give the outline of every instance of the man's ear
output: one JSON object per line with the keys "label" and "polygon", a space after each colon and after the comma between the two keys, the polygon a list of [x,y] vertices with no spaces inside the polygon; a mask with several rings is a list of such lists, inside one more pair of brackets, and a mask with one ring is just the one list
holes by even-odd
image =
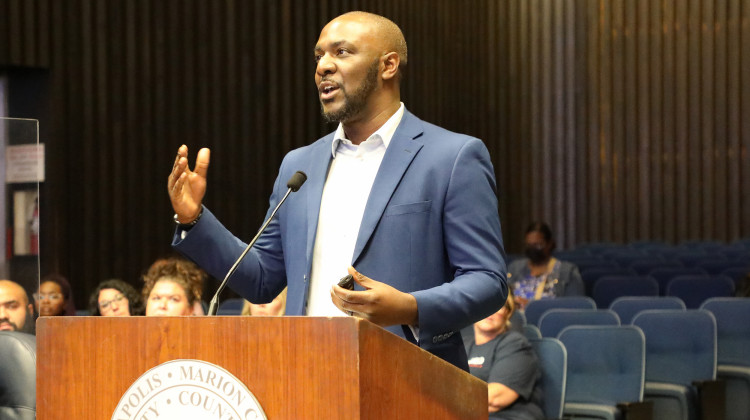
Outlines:
{"label": "man's ear", "polygon": [[27,309],[27,314],[29,314],[33,319],[34,312],[34,308],[33,304],[28,304]]}
{"label": "man's ear", "polygon": [[394,52],[391,52],[384,54],[383,59],[384,68],[381,75],[384,80],[394,79],[397,76],[399,68],[400,60],[398,53]]}

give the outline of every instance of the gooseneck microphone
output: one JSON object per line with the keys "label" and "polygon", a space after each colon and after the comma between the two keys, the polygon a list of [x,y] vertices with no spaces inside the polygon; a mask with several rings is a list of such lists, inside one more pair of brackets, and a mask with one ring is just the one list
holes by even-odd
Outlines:
{"label": "gooseneck microphone", "polygon": [[287,184],[288,189],[286,193],[276,206],[271,214],[263,224],[258,232],[229,270],[213,297],[210,304],[207,316],[215,316],[218,309],[219,297],[229,279],[234,273],[243,259],[261,235],[273,218],[290,193],[298,191],[307,178],[306,174],[301,171],[297,171],[292,175]]}

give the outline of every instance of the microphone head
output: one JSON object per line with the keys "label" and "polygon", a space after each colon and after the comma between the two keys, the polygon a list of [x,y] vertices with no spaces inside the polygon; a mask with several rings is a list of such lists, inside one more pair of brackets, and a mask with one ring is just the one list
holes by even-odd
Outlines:
{"label": "microphone head", "polygon": [[301,171],[296,171],[292,176],[287,183],[287,187],[294,192],[298,191],[301,186],[306,181],[307,177],[305,173]]}

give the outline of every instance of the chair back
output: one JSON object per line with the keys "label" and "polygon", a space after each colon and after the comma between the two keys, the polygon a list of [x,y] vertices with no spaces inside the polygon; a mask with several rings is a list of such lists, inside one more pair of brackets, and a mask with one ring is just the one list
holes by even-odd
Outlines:
{"label": "chair back", "polygon": [[36,345],[34,336],[20,332],[0,331],[0,419],[7,420],[33,420],[36,416]]}
{"label": "chair back", "polygon": [[245,300],[241,298],[231,298],[222,302],[219,307],[217,311],[217,315],[240,315],[242,311],[244,304]]}
{"label": "chair back", "polygon": [[565,397],[567,366],[567,352],[562,342],[554,338],[539,338],[529,340],[533,347],[538,359],[541,372],[541,385],[543,392],[543,410],[546,418],[551,419],[557,419],[562,418]]}
{"label": "chair back", "polygon": [[621,297],[614,300],[609,308],[618,314],[620,320],[623,325],[631,324],[634,317],[641,311],[658,309],[667,310],[685,310],[686,306],[682,300],[676,297]]}
{"label": "chair back", "polygon": [[684,301],[688,309],[697,309],[706,299],[714,297],[729,297],[733,295],[735,286],[733,281],[729,278],[724,276],[691,275],[677,276],[668,284],[665,295],[678,297]]}
{"label": "chair back", "polygon": [[617,266],[619,267],[601,268],[593,268],[581,271],[581,275],[585,289],[586,296],[592,296],[594,286],[599,279],[606,276],[627,275],[636,275],[635,271],[629,268],[624,268]]}
{"label": "chair back", "polygon": [[533,300],[528,303],[524,311],[526,318],[527,324],[537,325],[543,313],[550,309],[596,309],[596,304],[592,298],[584,296],[568,296],[566,297],[559,297],[548,299]]}
{"label": "chair back", "polygon": [[545,312],[542,316],[539,322],[539,329],[543,337],[557,337],[562,330],[569,326],[578,325],[599,325],[620,326],[620,319],[616,313],[607,309],[596,310],[586,309],[552,309]]}
{"label": "chair back", "polygon": [[732,269],[744,270],[745,274],[746,273],[750,272],[750,263],[746,261],[739,261],[712,260],[708,261],[703,261],[697,264],[696,267],[703,269],[707,274],[712,275],[720,275],[727,270]]}
{"label": "chair back", "polygon": [[566,348],[568,355],[566,392],[565,403],[597,404],[613,406],[619,403],[642,401],[644,388],[645,344],[644,334],[637,328],[632,326],[571,326],[563,329],[558,338]]}
{"label": "chair back", "polygon": [[710,298],[703,303],[701,308],[712,313],[716,319],[717,329],[717,363],[721,365],[730,365],[750,367],[750,298],[727,297],[723,298]]}
{"label": "chair back", "polygon": [[642,330],[646,338],[646,381],[669,383],[691,387],[693,381],[716,379],[717,351],[716,321],[710,312],[703,310],[646,310],[637,315],[633,320],[633,324]]}
{"label": "chair back", "polygon": [[682,264],[677,261],[670,260],[666,260],[656,257],[653,259],[639,260],[631,263],[628,267],[636,272],[637,275],[643,276],[647,275],[652,271],[659,268],[678,268],[683,267]]}
{"label": "chair back", "polygon": [[649,272],[648,275],[655,279],[659,285],[660,295],[665,295],[666,289],[668,284],[674,277],[682,275],[705,275],[706,273],[704,270],[696,267],[664,267],[655,269]]}
{"label": "chair back", "polygon": [[657,282],[653,278],[646,276],[630,276],[606,276],[599,279],[594,286],[592,293],[593,298],[599,308],[608,308],[615,299],[625,296],[659,296],[659,287]]}
{"label": "chair back", "polygon": [[522,330],[523,334],[527,339],[528,340],[537,339],[541,339],[542,335],[538,327],[537,326],[530,324],[526,324],[528,325],[524,325]]}

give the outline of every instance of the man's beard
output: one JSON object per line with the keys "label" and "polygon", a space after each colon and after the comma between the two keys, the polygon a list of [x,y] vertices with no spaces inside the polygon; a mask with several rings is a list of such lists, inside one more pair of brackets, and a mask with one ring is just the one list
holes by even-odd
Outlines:
{"label": "man's beard", "polygon": [[366,107],[368,100],[373,91],[377,88],[379,64],[379,60],[377,58],[368,69],[365,79],[359,88],[350,95],[340,86],[341,92],[344,96],[344,105],[337,111],[326,112],[321,100],[321,112],[323,117],[329,122],[345,122],[357,115]]}

